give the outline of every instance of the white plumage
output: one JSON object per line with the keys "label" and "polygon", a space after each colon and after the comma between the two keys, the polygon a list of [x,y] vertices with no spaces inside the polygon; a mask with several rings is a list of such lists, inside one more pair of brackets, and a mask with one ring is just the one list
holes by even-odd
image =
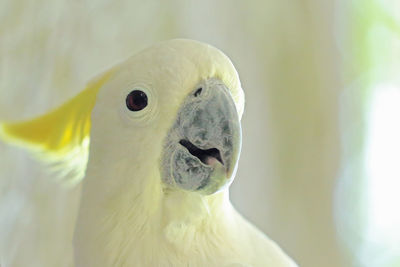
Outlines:
{"label": "white plumage", "polygon": [[[181,190],[178,185],[166,184],[161,169],[165,140],[176,119],[181,106],[197,84],[209,79],[217,79],[228,88],[240,119],[243,112],[244,96],[237,73],[231,62],[222,52],[208,45],[188,40],[172,40],[152,46],[113,68],[91,83],[85,91],[57,110],[29,122],[3,125],[3,137],[9,141],[23,140],[21,144],[32,149],[42,161],[57,165],[63,173],[75,175],[73,190],[82,194],[71,195],[76,206],[69,210],[71,217],[77,216],[76,221],[72,219],[66,230],[65,247],[74,249],[62,262],[83,266],[295,266],[292,260],[287,257],[275,243],[240,216],[231,205],[227,188],[212,194],[202,194],[193,190]],[[140,112],[131,112],[126,107],[125,96],[136,87],[147,93],[148,106]],[[41,134],[26,134],[27,129]],[[87,141],[90,137],[90,146],[88,154]]]}

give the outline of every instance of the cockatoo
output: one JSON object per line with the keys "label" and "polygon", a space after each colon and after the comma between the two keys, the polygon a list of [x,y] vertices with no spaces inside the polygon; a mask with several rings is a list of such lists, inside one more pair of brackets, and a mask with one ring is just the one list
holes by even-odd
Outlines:
{"label": "cockatoo", "polygon": [[240,120],[244,107],[244,96],[237,72],[228,57],[212,46],[192,40],[175,39],[151,46],[107,71],[88,84],[87,88],[58,108],[40,117],[20,123],[2,123],[1,134],[4,140],[19,144],[32,150],[39,159],[52,165],[61,176],[69,177],[69,184],[81,187],[79,210],[71,234],[73,253],[71,257],[74,266],[90,267],[101,266],[255,266],[278,267],[296,265],[279,247],[240,215],[230,203],[228,188],[234,178],[241,148],[241,129]]}

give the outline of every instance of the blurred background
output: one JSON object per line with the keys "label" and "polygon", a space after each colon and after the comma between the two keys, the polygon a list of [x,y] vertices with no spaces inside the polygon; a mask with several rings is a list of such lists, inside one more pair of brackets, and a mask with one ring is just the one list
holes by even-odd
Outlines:
{"label": "blurred background", "polygon": [[[209,43],[224,51],[231,59],[238,70],[246,96],[246,105],[243,120],[243,149],[237,176],[231,188],[231,199],[238,210],[276,242],[302,266],[321,267],[351,266],[386,267],[400,267],[400,0],[325,0],[211,1],[128,1],[0,0],[0,119],[17,120],[37,115],[57,106],[83,89],[86,82],[103,70],[145,47],[159,41],[172,38],[190,38]],[[21,259],[29,259],[29,266],[44,266],[49,254],[62,253],[61,236],[48,234],[68,226],[69,195],[77,193],[62,188],[48,176],[41,166],[20,149],[0,143],[0,253],[0,261],[11,266],[24,266]],[[40,211],[33,203],[41,203]]]}

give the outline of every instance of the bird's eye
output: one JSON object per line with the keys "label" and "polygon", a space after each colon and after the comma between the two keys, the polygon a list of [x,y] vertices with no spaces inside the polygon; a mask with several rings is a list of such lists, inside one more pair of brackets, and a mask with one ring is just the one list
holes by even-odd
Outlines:
{"label": "bird's eye", "polygon": [[126,105],[129,110],[134,111],[139,111],[145,108],[148,104],[148,100],[147,96],[143,91],[137,90],[132,90],[128,95],[126,99]]}

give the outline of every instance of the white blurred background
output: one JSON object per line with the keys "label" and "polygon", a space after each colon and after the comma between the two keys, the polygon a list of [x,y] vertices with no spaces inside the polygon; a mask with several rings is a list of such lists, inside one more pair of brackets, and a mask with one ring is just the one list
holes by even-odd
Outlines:
{"label": "white blurred background", "polygon": [[[231,199],[238,210],[273,239],[302,266],[321,267],[352,266],[400,266],[400,2],[396,0],[327,0],[211,1],[126,1],[0,0],[0,120],[17,120],[37,115],[57,106],[83,89],[86,82],[103,70],[145,47],[159,41],[174,38],[190,38],[209,43],[224,51],[231,59],[238,70],[246,96],[246,105],[243,120],[243,149],[237,176],[231,188]],[[22,258],[29,259],[30,266],[42,266],[48,255],[60,250],[60,237],[46,234],[68,226],[69,196],[77,192],[66,191],[48,177],[43,169],[22,150],[0,143],[0,262],[8,262],[15,266],[24,266]],[[44,209],[38,212],[32,204],[35,200],[43,203]],[[51,244],[51,251],[37,249],[45,243]]]}

